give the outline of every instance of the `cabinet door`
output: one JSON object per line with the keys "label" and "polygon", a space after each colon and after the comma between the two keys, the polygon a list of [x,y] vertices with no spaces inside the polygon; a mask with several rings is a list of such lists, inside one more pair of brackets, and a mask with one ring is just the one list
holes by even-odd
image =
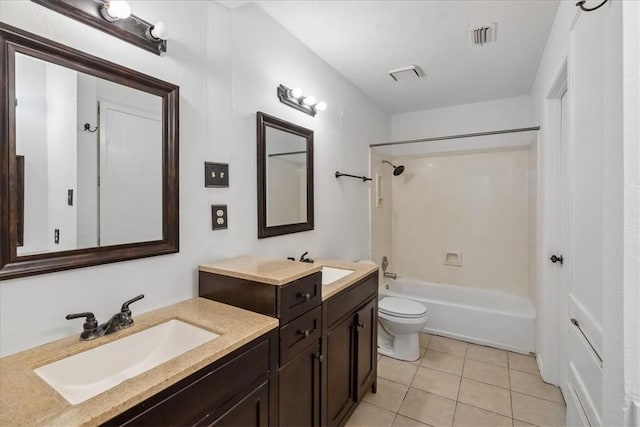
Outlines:
{"label": "cabinet door", "polygon": [[265,382],[224,414],[212,423],[198,423],[202,426],[213,426],[220,427],[235,426],[252,427],[267,426],[269,417],[269,383]]}
{"label": "cabinet door", "polygon": [[279,370],[279,426],[318,426],[320,414],[320,341],[319,339],[292,359]]}
{"label": "cabinet door", "polygon": [[355,328],[356,332],[355,341],[356,386],[357,394],[357,400],[360,401],[366,394],[373,381],[375,381],[377,362],[377,333],[376,300],[374,299],[356,313],[355,318]]}
{"label": "cabinet door", "polygon": [[322,423],[331,426],[338,425],[352,406],[354,402],[354,398],[353,375],[354,371],[353,356],[353,342],[352,337],[354,320],[354,316],[349,316],[327,332],[327,352],[325,355],[325,360],[327,372],[326,413],[326,420]]}

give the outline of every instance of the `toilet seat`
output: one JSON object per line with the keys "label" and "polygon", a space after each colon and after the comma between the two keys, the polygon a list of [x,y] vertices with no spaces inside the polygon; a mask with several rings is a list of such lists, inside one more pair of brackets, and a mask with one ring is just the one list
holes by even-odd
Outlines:
{"label": "toilet seat", "polygon": [[379,303],[379,312],[394,317],[414,319],[424,317],[427,311],[424,305],[415,301],[407,299],[394,297],[384,297]]}

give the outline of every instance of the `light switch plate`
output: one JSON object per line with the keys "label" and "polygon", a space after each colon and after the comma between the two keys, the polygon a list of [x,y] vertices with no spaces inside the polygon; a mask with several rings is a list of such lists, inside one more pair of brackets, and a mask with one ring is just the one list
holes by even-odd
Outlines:
{"label": "light switch plate", "polygon": [[227,209],[227,205],[212,205],[212,230],[227,229],[228,227]]}
{"label": "light switch plate", "polygon": [[205,162],[205,187],[210,188],[216,188],[229,187],[229,165],[225,163]]}

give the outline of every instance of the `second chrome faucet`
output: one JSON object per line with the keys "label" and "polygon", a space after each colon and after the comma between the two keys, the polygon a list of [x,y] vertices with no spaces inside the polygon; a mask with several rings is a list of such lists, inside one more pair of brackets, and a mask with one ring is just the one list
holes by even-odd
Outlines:
{"label": "second chrome faucet", "polygon": [[144,298],[143,293],[123,303],[120,312],[116,313],[106,322],[99,325],[93,312],[87,312],[72,314],[68,314],[66,317],[67,320],[79,318],[86,318],[83,327],[83,331],[80,335],[80,340],[91,340],[106,335],[110,334],[129,327],[134,323],[129,305]]}

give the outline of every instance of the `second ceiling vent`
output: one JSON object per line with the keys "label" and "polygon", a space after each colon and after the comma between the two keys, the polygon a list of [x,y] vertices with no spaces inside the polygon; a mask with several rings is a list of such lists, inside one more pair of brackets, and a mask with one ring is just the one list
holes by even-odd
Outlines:
{"label": "second ceiling vent", "polygon": [[488,43],[494,43],[497,39],[497,23],[493,23],[488,25],[473,26],[469,28],[469,41],[471,45],[481,46]]}
{"label": "second ceiling vent", "polygon": [[395,81],[413,79],[422,77],[424,74],[420,68],[416,65],[410,65],[401,67],[388,70],[389,76]]}

